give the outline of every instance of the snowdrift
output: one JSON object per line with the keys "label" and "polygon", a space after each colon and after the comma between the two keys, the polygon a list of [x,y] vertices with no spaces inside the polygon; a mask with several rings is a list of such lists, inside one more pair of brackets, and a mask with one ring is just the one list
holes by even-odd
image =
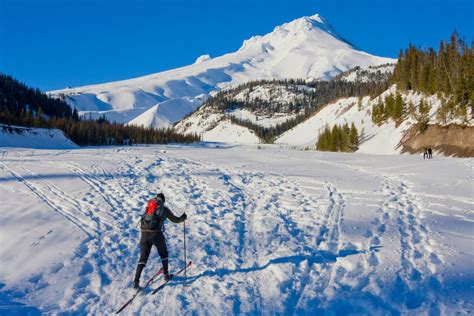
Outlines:
{"label": "snowdrift", "polygon": [[79,147],[65,136],[62,131],[55,129],[30,128],[15,126],[9,126],[0,124],[0,147],[18,147],[42,149],[69,149]]}

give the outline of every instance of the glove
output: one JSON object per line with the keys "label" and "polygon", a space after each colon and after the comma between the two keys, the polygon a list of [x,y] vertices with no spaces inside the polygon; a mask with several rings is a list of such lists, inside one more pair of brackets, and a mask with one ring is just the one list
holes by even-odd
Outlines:
{"label": "glove", "polygon": [[180,218],[180,219],[184,221],[185,219],[186,221],[187,217],[186,213],[183,213]]}

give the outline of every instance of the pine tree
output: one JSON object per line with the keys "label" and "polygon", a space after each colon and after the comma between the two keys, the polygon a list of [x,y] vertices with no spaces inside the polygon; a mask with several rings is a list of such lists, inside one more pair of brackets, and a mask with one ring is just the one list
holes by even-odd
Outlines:
{"label": "pine tree", "polygon": [[393,113],[395,105],[395,99],[393,95],[391,94],[390,94],[385,97],[384,107],[382,108],[384,109],[383,114],[383,119],[385,122],[388,118],[393,117]]}
{"label": "pine tree", "polygon": [[324,151],[328,151],[330,147],[331,141],[332,143],[331,134],[331,130],[330,130],[328,125],[326,125],[324,130],[319,136],[318,141],[316,147],[317,150]]}
{"label": "pine tree", "polygon": [[357,150],[359,145],[359,137],[357,129],[354,123],[351,124],[350,135],[350,141],[352,148],[353,151]]}
{"label": "pine tree", "polygon": [[417,112],[414,103],[410,100],[408,104],[407,111],[408,115],[413,119],[416,119],[417,115]]}
{"label": "pine tree", "polygon": [[398,126],[404,118],[405,112],[405,105],[402,97],[400,93],[397,93],[395,97],[394,104],[392,112],[392,117]]}
{"label": "pine tree", "polygon": [[418,107],[418,115],[417,119],[419,126],[421,132],[424,132],[428,126],[429,118],[429,114],[431,107],[432,106],[422,99],[421,100]]}
{"label": "pine tree", "polygon": [[72,115],[72,117],[74,121],[78,121],[79,119],[79,115],[76,107],[74,107]]}

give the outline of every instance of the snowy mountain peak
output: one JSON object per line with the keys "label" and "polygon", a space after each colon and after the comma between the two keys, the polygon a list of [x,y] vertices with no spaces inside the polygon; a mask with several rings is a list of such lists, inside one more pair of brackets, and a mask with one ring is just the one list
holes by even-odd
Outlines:
{"label": "snowy mountain peak", "polygon": [[312,16],[306,16],[296,19],[292,21],[276,27],[275,30],[281,29],[285,29],[289,31],[299,32],[302,31],[304,32],[311,31],[316,28],[321,29],[327,31],[333,31],[332,27],[320,14],[316,14]]}
{"label": "snowy mountain peak", "polygon": [[298,22],[295,24],[300,25],[300,30],[313,31],[314,29],[318,29],[324,31],[329,34],[341,41],[343,41],[352,46],[351,44],[344,39],[338,34],[330,23],[319,14],[317,14],[307,17],[303,17],[292,22]]}
{"label": "snowy mountain peak", "polygon": [[254,36],[249,39],[244,41],[240,51],[252,48],[259,48],[265,44],[270,45],[273,47],[288,47],[297,46],[302,42],[308,40],[313,40],[318,47],[339,49],[342,48],[354,49],[352,45],[337,34],[333,27],[320,14],[316,14],[311,16],[305,16],[283,24],[274,28],[272,32],[262,36]]}
{"label": "snowy mountain peak", "polygon": [[325,19],[319,14],[315,14],[313,15],[308,17],[308,19],[310,19],[322,24],[326,23]]}

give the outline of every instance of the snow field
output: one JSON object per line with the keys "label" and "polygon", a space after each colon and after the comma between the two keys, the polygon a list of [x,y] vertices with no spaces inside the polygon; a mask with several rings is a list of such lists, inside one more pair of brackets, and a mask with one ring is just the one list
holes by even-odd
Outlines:
{"label": "snow field", "polygon": [[[413,156],[378,157],[358,154],[336,154],[285,150],[277,146],[253,147],[208,144],[201,146],[163,146],[86,149],[65,151],[2,149],[0,167],[0,193],[4,202],[0,206],[1,263],[0,282],[6,284],[0,291],[0,302],[21,301],[25,306],[0,305],[0,312],[33,307],[50,314],[68,313],[111,314],[133,293],[130,287],[139,254],[137,223],[147,199],[162,190],[166,196],[168,206],[176,215],[187,212],[188,259],[195,262],[186,279],[179,277],[156,296],[142,295],[123,314],[307,314],[447,314],[472,312],[474,294],[470,285],[474,276],[469,267],[474,257],[472,250],[473,215],[472,159],[437,158],[429,162]],[[167,222],[166,231],[172,271],[183,265],[182,226]],[[153,249],[142,280],[156,272],[161,265],[157,252]],[[20,258],[29,258],[27,265],[22,265]]]}

